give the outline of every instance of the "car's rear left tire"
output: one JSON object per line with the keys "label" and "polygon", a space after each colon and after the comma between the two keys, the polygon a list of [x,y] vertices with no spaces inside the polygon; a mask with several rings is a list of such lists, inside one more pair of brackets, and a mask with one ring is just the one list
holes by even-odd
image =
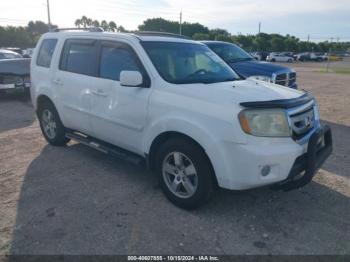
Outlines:
{"label": "car's rear left tire", "polygon": [[211,196],[215,187],[214,172],[209,160],[204,151],[200,146],[191,140],[186,138],[179,137],[177,138],[170,139],[163,144],[157,152],[155,166],[159,182],[165,196],[178,207],[186,209],[195,209],[207,202]]}
{"label": "car's rear left tire", "polygon": [[40,105],[38,109],[38,116],[41,129],[44,136],[48,143],[55,146],[64,146],[71,140],[66,137],[66,129],[62,123],[60,119],[57,111],[55,107],[51,102],[47,101]]}

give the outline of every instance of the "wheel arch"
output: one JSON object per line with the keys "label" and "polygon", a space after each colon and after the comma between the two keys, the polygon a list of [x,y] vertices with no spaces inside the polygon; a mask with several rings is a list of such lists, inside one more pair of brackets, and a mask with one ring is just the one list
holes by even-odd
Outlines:
{"label": "wheel arch", "polygon": [[39,111],[41,106],[46,103],[52,103],[50,104],[54,105],[53,100],[49,98],[50,97],[44,94],[42,94],[37,97],[35,106],[37,114]]}
{"label": "wheel arch", "polygon": [[178,131],[164,131],[156,136],[153,140],[150,146],[147,156],[147,164],[150,169],[153,170],[155,169],[155,161],[157,152],[160,148],[162,144],[163,144],[170,139],[175,138],[182,138],[190,141],[202,149],[203,152],[207,158],[210,166],[212,170],[213,178],[214,181],[217,186],[218,184],[217,178],[213,164],[205,149],[197,140],[186,134]]}

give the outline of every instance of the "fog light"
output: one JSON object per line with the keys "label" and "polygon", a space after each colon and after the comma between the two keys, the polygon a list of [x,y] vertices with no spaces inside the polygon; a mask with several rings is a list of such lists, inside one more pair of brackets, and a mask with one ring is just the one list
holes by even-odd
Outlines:
{"label": "fog light", "polygon": [[268,165],[264,166],[261,170],[261,174],[262,176],[266,176],[270,173],[271,169],[272,168]]}

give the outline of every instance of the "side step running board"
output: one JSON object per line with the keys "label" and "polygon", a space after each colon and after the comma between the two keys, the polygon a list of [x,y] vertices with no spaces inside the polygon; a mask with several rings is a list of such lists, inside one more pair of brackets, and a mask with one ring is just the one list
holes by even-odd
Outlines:
{"label": "side step running board", "polygon": [[140,165],[140,166],[145,164],[145,159],[138,155],[118,147],[107,143],[97,139],[90,137],[78,132],[70,131],[66,133],[66,137],[70,139],[74,140],[80,143],[88,146],[106,154],[110,154],[118,158],[129,162],[136,165]]}

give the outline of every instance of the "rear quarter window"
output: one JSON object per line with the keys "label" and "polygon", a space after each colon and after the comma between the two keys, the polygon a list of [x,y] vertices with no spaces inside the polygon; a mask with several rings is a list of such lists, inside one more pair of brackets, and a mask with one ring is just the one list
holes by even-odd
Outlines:
{"label": "rear quarter window", "polygon": [[57,39],[46,39],[42,41],[37,58],[36,65],[44,67],[49,68],[51,64],[52,56],[54,52],[57,43]]}

